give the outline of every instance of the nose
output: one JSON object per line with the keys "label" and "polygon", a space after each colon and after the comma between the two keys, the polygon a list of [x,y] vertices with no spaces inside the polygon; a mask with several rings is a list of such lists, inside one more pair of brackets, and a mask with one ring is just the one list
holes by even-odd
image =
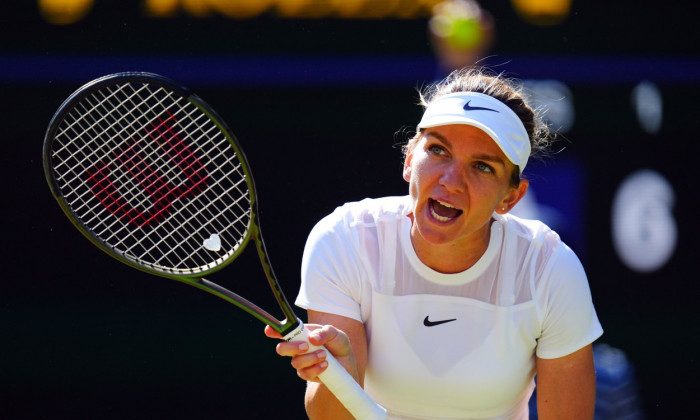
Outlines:
{"label": "nose", "polygon": [[467,187],[467,178],[465,169],[460,165],[453,164],[446,167],[440,178],[440,185],[450,192],[459,193],[466,191]]}

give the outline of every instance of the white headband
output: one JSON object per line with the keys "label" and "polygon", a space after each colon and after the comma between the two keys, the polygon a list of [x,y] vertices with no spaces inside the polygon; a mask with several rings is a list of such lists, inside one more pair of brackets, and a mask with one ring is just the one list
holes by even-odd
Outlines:
{"label": "white headband", "polygon": [[476,127],[487,133],[496,143],[511,162],[518,166],[521,174],[526,166],[531,150],[528,134],[522,122],[515,112],[502,102],[488,95],[475,92],[461,92],[444,95],[434,100],[426,109],[418,126],[419,129],[454,124],[464,124]]}

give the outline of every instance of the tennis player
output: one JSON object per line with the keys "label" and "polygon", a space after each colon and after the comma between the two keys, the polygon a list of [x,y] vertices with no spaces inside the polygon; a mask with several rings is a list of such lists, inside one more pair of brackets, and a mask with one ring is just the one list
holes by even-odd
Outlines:
{"label": "tennis player", "polygon": [[[368,199],[343,205],[322,220],[311,231],[303,256],[301,289],[295,304],[307,310],[313,344],[324,345],[380,405],[395,419],[528,419],[528,402],[537,382],[538,419],[593,419],[595,397],[595,376],[591,343],[602,334],[583,267],[575,254],[556,233],[539,221],[520,219],[508,213],[526,193],[529,182],[521,177],[530,156],[544,151],[553,137],[540,117],[526,102],[515,81],[477,69],[459,70],[420,94],[425,109],[416,134],[406,145],[403,175],[409,186],[408,196]],[[325,350],[309,352],[306,343],[280,342],[276,349],[281,356],[290,356],[299,376],[309,382],[304,403],[310,419],[352,418],[316,377],[325,369]],[[280,337],[267,327],[267,336]]]}

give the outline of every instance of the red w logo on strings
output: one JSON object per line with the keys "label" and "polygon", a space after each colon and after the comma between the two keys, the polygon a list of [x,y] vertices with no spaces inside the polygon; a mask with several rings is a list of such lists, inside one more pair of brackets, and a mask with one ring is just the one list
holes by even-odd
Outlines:
{"label": "red w logo on strings", "polygon": [[[86,171],[88,184],[93,193],[103,206],[112,214],[140,227],[161,223],[169,213],[174,201],[191,198],[200,193],[206,186],[208,175],[204,166],[191,149],[184,141],[179,133],[173,130],[175,116],[168,112],[167,118],[160,118],[152,123],[147,138],[140,141],[130,139],[111,153],[112,159],[106,158]],[[126,183],[117,179],[119,186],[112,180],[113,165],[116,165],[128,173],[150,198],[151,205],[148,210],[143,211],[130,204],[117,188]],[[144,142],[150,140],[156,143],[156,153],[161,154],[154,160],[167,161],[175,164],[186,178],[185,182],[177,185],[165,178],[147,159],[143,150]]]}

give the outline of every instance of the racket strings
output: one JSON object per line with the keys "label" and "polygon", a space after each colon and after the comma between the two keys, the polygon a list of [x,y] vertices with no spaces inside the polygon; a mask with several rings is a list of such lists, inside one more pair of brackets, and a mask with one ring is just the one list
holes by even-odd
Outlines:
{"label": "racket strings", "polygon": [[[201,206],[193,205],[185,206],[177,216],[166,219],[163,223],[173,225],[177,223],[189,226],[195,225],[200,219],[210,220],[209,226],[213,232],[220,232],[228,228],[233,229],[236,233],[235,238],[243,238],[247,235],[246,227],[248,223],[250,202],[241,190],[239,186],[246,183],[242,177],[239,182],[227,189],[219,183],[209,186],[203,193],[210,194],[214,191],[219,191],[224,195],[221,199]],[[145,252],[151,254],[157,264],[173,265],[173,258],[196,258],[201,247],[184,247],[163,252],[163,244],[179,234],[179,230],[173,230],[171,235],[158,238],[160,240],[152,242]],[[232,214],[234,218],[226,220],[230,226],[224,226],[219,214]],[[235,252],[242,243],[241,239],[236,242],[224,244],[224,246],[231,247]],[[184,251],[186,255],[177,255]],[[181,240],[186,239],[181,236]]]}
{"label": "racket strings", "polygon": [[[158,245],[158,243],[154,244],[157,245]],[[192,255],[192,253],[188,254],[191,255]],[[152,135],[152,134],[151,133],[151,135]],[[182,166],[182,165],[181,164],[181,166]],[[183,167],[183,169],[184,169],[184,168]],[[162,242],[162,241],[161,240],[161,242]],[[171,264],[172,266],[172,263]]]}
{"label": "racket strings", "polygon": [[[76,105],[74,123],[67,125],[67,129],[72,129],[71,133],[58,133],[57,137],[65,134],[69,137],[77,138],[91,133],[97,138],[101,138],[105,140],[100,142],[85,142],[81,144],[77,142],[67,142],[66,146],[82,146],[70,156],[77,156],[88,149],[89,153],[84,153],[83,160],[73,163],[73,167],[83,168],[87,161],[95,160],[95,155],[107,155],[113,151],[106,148],[116,140],[126,136],[125,132],[129,129],[140,130],[145,127],[137,127],[134,120],[131,125],[122,124],[125,118],[130,118],[135,120],[134,111],[138,109],[135,105],[125,115],[114,117],[115,112],[120,110],[118,103],[114,103],[115,94],[120,93],[124,88],[118,88],[106,95],[104,91],[98,91],[96,95],[86,98]],[[55,171],[60,174],[64,168],[56,164]],[[131,190],[125,191],[127,195],[132,194],[138,187],[134,186]],[[111,134],[110,133],[116,126],[121,126],[119,130]],[[124,101],[134,102],[131,97],[126,97]],[[70,173],[73,178],[82,174]],[[142,88],[132,94],[137,95],[143,88]],[[83,194],[91,194],[88,189]],[[77,124],[79,129],[74,129]],[[60,148],[55,152],[60,153]],[[99,93],[101,98],[96,97]],[[95,216],[100,217],[100,213]]]}
{"label": "racket strings", "polygon": [[[121,116],[114,117],[115,112],[120,110],[120,103],[114,103],[114,94],[122,90],[118,89],[108,95],[103,91],[98,91],[94,98],[99,100],[91,102],[89,97],[85,99],[86,104],[80,103],[82,110],[76,113],[80,116],[91,115],[90,110],[100,117],[88,128],[93,128],[105,121],[107,117],[111,117],[112,122],[96,133],[97,138],[106,138],[106,142],[95,142],[87,143],[86,146],[92,146],[96,145],[101,147],[94,148],[92,153],[86,155],[86,159],[95,159],[95,154],[108,155],[115,152],[107,148],[116,139],[123,137],[129,138],[127,134],[129,129],[136,131],[146,130],[147,121],[137,125],[136,121],[130,121],[131,125],[124,124],[125,119],[133,119],[134,111],[139,110],[133,101],[133,96],[128,96],[124,102],[130,103],[133,107],[127,108],[128,112]],[[139,207],[149,208],[149,195],[139,194],[142,190],[132,177],[117,173],[116,177],[122,181],[113,186],[117,190],[107,195],[106,199],[113,200],[115,196],[125,197],[125,199]],[[93,219],[87,222],[91,223],[104,219],[103,213],[109,209],[108,205],[104,205],[101,212],[94,214]],[[121,127],[114,136],[108,133],[116,126]],[[118,172],[123,170],[123,166],[117,166],[113,169]],[[94,194],[93,190],[87,190],[85,194]],[[152,99],[152,93],[143,100]],[[112,229],[114,225],[107,225],[106,228]],[[120,231],[112,231],[116,236]],[[144,88],[135,91],[136,95]],[[104,232],[97,232],[100,236]],[[123,165],[129,162],[122,162]]]}
{"label": "racket strings", "polygon": [[127,83],[98,90],[84,97],[64,118],[56,132],[52,146],[55,177],[68,205],[81,222],[102,242],[132,261],[172,274],[192,274],[209,270],[229,259],[237,252],[247,236],[250,223],[252,200],[246,179],[246,170],[225,134],[211,117],[187,99],[162,88],[143,83]]}
{"label": "racket strings", "polygon": [[[118,109],[110,100],[113,100],[115,95],[123,91],[123,87],[109,92],[108,96],[104,90],[97,93],[102,96],[101,100],[97,98],[97,95],[85,98],[81,103],[76,104],[76,108],[72,113],[72,122],[66,125],[59,130],[56,136],[69,136],[78,137],[87,133],[94,132],[106,137],[104,142],[91,144],[87,143],[83,145],[89,147],[108,145],[110,140],[123,136],[123,132],[130,126],[122,126],[121,130],[109,135],[111,129],[112,131],[116,125],[120,125],[121,118],[111,118]],[[59,164],[54,168],[59,174],[64,170],[69,170]],[[101,149],[93,150],[91,154],[85,154],[85,159],[89,159]],[[74,146],[78,143],[66,143],[65,147]],[[122,102],[130,101],[131,98],[126,97]],[[62,150],[58,147],[55,152],[59,154]],[[138,90],[132,94],[135,95],[140,92]],[[126,113],[122,118],[129,117]],[[91,99],[97,99],[94,103]],[[134,106],[133,110],[138,109]],[[107,124],[106,128],[103,124]]]}
{"label": "racket strings", "polygon": [[[198,206],[199,209],[193,213],[189,210],[195,207],[191,206],[184,207],[180,215],[184,218],[177,221],[176,223],[191,225],[199,218],[205,217],[214,222],[218,220],[216,216],[230,210],[230,206],[224,209],[217,208],[213,212],[212,209],[216,207],[216,201],[208,206]],[[164,236],[153,242],[144,252],[161,255],[158,260],[154,255],[153,258],[157,264],[174,265],[172,255],[175,250],[162,254],[161,249],[163,243],[172,237]],[[238,206],[240,216],[234,222],[231,226],[236,230],[238,237],[245,237],[246,231],[238,229],[238,226],[248,222],[242,219],[248,217],[246,207],[249,203],[244,206],[239,205],[240,199],[245,197],[245,191],[239,189],[235,195],[239,197],[236,202]],[[194,258],[197,254],[198,248],[183,249],[184,247],[176,251],[184,251],[188,253],[183,258]],[[213,231],[222,231],[226,227],[212,222]],[[238,184],[245,184],[244,173],[239,173],[240,178]],[[211,185],[204,192],[211,194],[211,191],[218,185]],[[223,160],[225,153],[228,149],[221,150],[219,154]],[[172,219],[168,218],[164,223],[171,224],[175,223]],[[215,127],[211,127],[208,131],[203,133],[203,135],[213,131]],[[178,230],[172,230],[173,236],[178,234]],[[239,242],[231,245],[235,248],[241,244]],[[222,164],[215,169],[222,171]],[[202,139],[194,139],[198,142]],[[214,159],[210,157],[210,162]],[[226,190],[225,194],[230,194]],[[183,240],[182,236],[179,240]]]}

